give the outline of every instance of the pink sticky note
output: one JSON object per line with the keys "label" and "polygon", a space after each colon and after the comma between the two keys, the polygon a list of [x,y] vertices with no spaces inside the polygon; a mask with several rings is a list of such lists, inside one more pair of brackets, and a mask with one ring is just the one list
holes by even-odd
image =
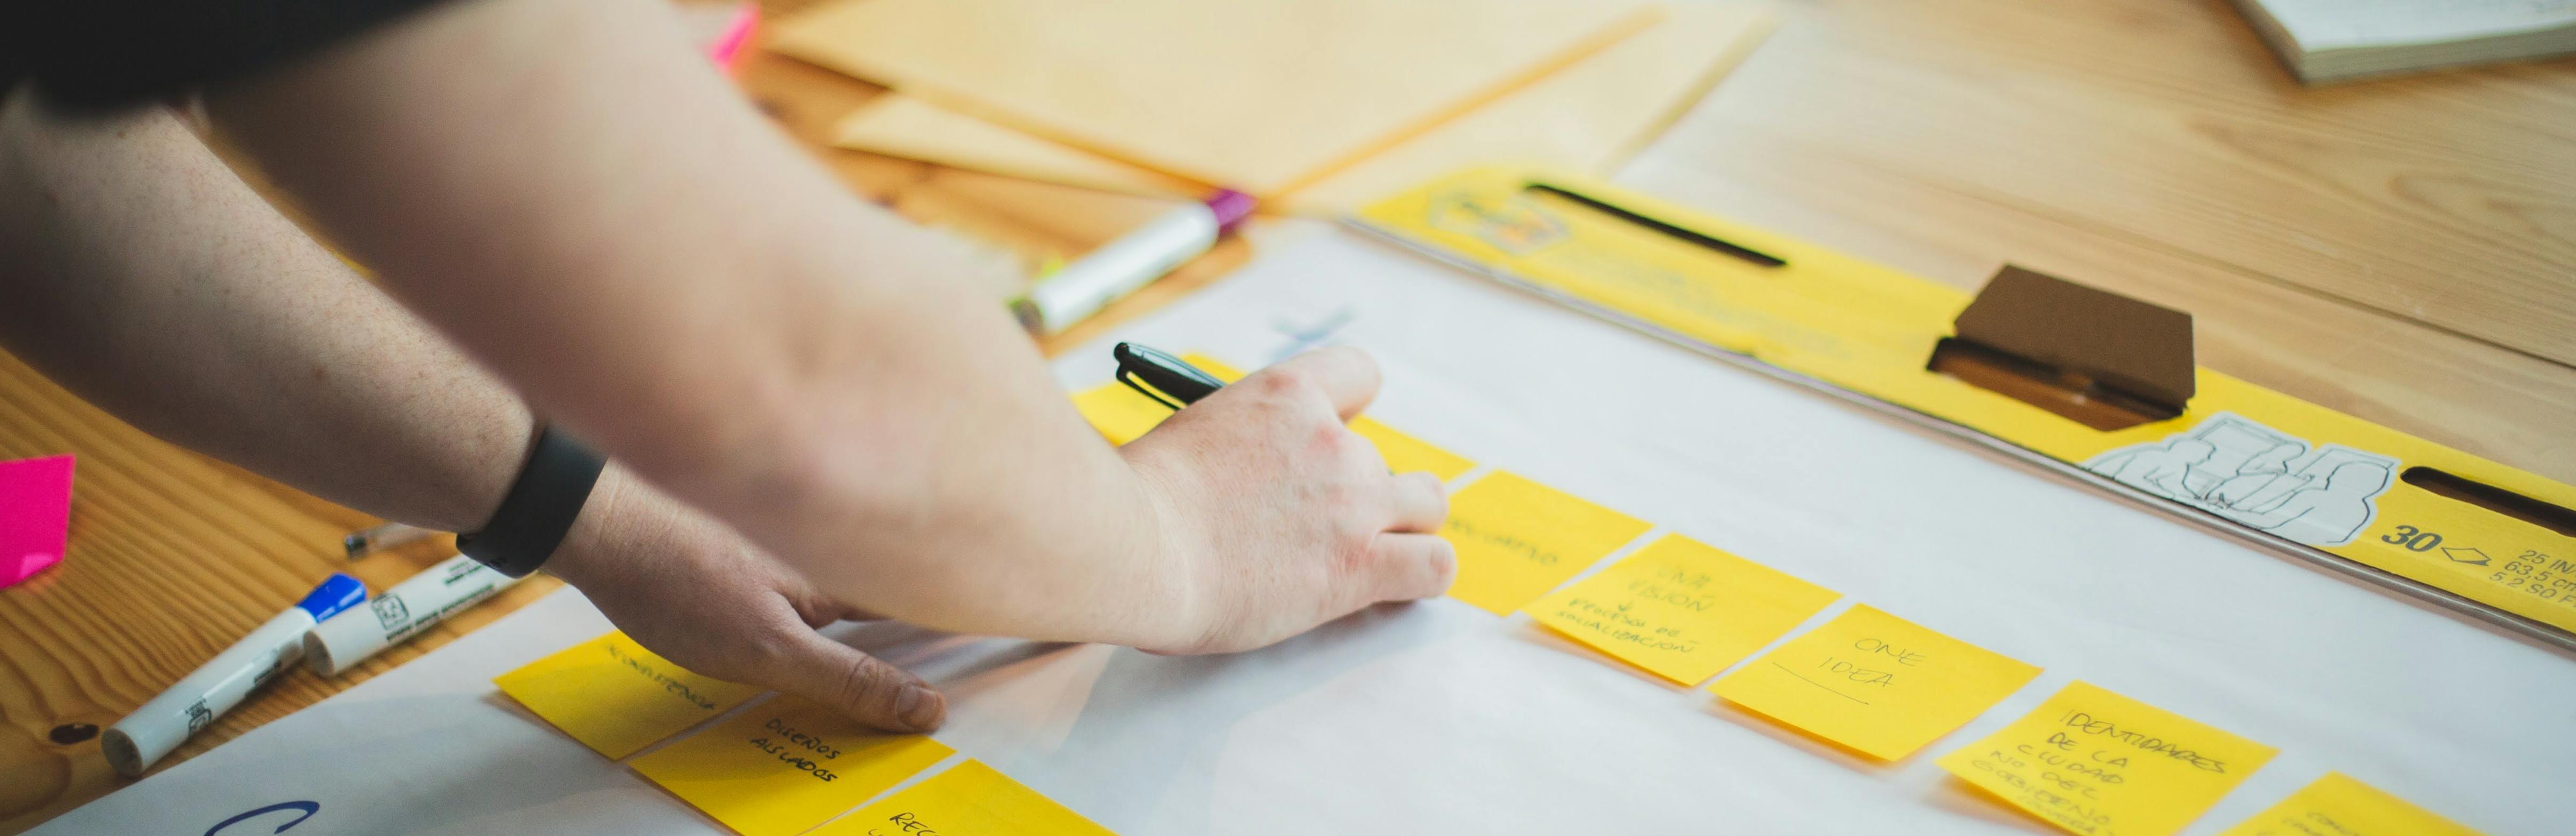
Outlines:
{"label": "pink sticky note", "polygon": [[62,560],[69,517],[75,456],[64,455],[0,462],[0,587],[11,586]]}

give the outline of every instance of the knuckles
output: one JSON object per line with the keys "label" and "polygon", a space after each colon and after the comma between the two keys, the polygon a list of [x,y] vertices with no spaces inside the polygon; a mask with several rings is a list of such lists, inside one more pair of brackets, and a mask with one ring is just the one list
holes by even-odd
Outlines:
{"label": "knuckles", "polygon": [[[739,646],[734,653],[719,652],[711,654],[718,666],[729,668],[739,677],[756,678],[765,673],[793,663],[793,640],[774,626],[764,623],[760,628],[741,633],[734,643]],[[721,673],[691,668],[707,675],[725,678]]]}
{"label": "knuckles", "polygon": [[892,711],[892,695],[896,677],[891,667],[871,657],[862,656],[846,668],[841,677],[834,696],[837,705]]}
{"label": "knuckles", "polygon": [[1330,567],[1331,584],[1338,589],[1355,585],[1369,574],[1370,563],[1373,557],[1372,537],[1364,539],[1346,539],[1333,545]]}
{"label": "knuckles", "polygon": [[1323,461],[1330,461],[1347,466],[1355,446],[1351,442],[1358,439],[1345,427],[1335,422],[1318,422],[1307,431],[1306,445],[1310,454]]}
{"label": "knuckles", "polygon": [[1245,379],[1241,384],[1246,384],[1267,403],[1276,404],[1292,403],[1300,399],[1316,395],[1320,388],[1312,373],[1293,367],[1272,367]]}

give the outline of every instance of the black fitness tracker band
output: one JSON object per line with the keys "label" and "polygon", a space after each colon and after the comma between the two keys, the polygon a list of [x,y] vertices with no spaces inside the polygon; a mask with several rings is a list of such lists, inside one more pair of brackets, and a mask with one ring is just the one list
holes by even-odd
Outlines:
{"label": "black fitness tracker band", "polygon": [[576,519],[604,467],[605,459],[550,426],[540,430],[527,462],[490,519],[480,531],[458,535],[456,542],[459,551],[508,577],[522,577],[536,570],[552,555]]}

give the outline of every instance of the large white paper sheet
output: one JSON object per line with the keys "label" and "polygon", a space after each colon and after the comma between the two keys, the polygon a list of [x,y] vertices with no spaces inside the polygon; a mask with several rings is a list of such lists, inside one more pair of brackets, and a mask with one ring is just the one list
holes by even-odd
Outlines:
{"label": "large white paper sheet", "polygon": [[[1432,442],[1781,569],[1967,641],[2049,669],[2036,681],[1959,732],[1896,764],[1869,763],[1554,639],[1521,617],[1499,619],[1452,600],[1380,607],[1261,652],[1217,657],[1158,657],[1122,649],[941,636],[894,625],[845,628],[847,639],[937,681],[953,701],[943,740],[1122,834],[1707,832],[1972,834],[2044,831],[2043,825],[1959,789],[1932,760],[2011,721],[2071,678],[2081,678],[2283,750],[2189,832],[2216,833],[2334,768],[2492,834],[2559,832],[2576,819],[2576,796],[2562,791],[2576,729],[2576,661],[1836,401],[1726,366],[1352,236],[1332,232],[1264,258],[1218,286],[1114,336],[1254,367],[1321,340],[1367,346],[1387,366],[1387,389],[1370,414]],[[627,771],[553,732],[493,690],[489,677],[608,629],[588,603],[566,591],[408,665],[61,818],[38,833],[197,833],[232,814],[281,801],[314,799],[321,810],[296,833],[693,833],[721,831]],[[1058,364],[1068,387],[1109,378],[1105,343]],[[268,834],[291,810],[240,830]]]}

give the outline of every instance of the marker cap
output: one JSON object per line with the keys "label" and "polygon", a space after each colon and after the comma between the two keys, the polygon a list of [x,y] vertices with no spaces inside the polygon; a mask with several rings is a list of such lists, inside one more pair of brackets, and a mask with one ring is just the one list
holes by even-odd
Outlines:
{"label": "marker cap", "polygon": [[1219,235],[1231,233],[1253,214],[1257,201],[1252,195],[1229,189],[1222,189],[1202,201],[1217,219]]}
{"label": "marker cap", "polygon": [[328,619],[333,615],[364,601],[367,594],[363,582],[345,573],[334,573],[310,592],[296,606],[311,615],[316,622]]}
{"label": "marker cap", "polygon": [[388,632],[374,613],[354,611],[318,624],[302,637],[304,661],[310,671],[319,676],[337,676],[392,645]]}

